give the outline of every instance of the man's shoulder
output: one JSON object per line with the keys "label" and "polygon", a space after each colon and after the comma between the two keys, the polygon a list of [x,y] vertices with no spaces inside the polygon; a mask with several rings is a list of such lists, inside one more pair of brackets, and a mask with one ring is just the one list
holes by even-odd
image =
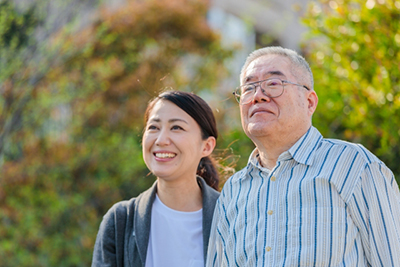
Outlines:
{"label": "man's shoulder", "polygon": [[226,180],[223,187],[223,191],[228,191],[233,187],[239,183],[242,183],[243,179],[247,179],[250,166],[249,165],[251,164],[247,164],[247,166],[240,170],[236,172]]}
{"label": "man's shoulder", "polygon": [[246,177],[246,173],[247,174],[249,170],[248,170],[250,166],[249,167],[249,162],[246,166],[232,175],[228,180],[230,183],[234,183],[238,182],[242,179]]}
{"label": "man's shoulder", "polygon": [[346,155],[347,154],[348,155],[352,154],[356,155],[359,160],[362,160],[366,162],[366,163],[379,162],[381,161],[371,152],[361,144],[338,139],[328,138],[324,138],[321,143],[322,143],[321,148],[324,147],[330,147],[334,152]]}

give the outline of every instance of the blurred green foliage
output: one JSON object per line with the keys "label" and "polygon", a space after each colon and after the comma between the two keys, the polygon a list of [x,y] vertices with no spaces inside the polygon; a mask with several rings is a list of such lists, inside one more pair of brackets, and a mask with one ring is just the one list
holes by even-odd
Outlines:
{"label": "blurred green foliage", "polygon": [[[38,19],[34,13],[34,7],[31,7],[27,10],[22,13],[16,11],[13,5],[10,1],[2,1],[0,4],[0,42],[1,46],[2,46],[16,50],[20,49],[28,44],[29,37],[32,33],[33,30],[38,23]],[[3,59],[7,54],[2,54]]]}
{"label": "blurred green foliage", "polygon": [[[147,102],[165,87],[197,92],[221,93],[211,90],[227,75],[224,64],[232,53],[220,46],[219,38],[208,26],[205,17],[207,10],[206,1],[163,0],[129,1],[121,6],[103,6],[98,9],[96,0],[34,1],[35,5],[17,9],[12,0],[0,0],[0,261],[0,266],[90,266],[93,246],[101,218],[112,203],[135,196],[153,184],[154,177],[150,176],[142,159],[141,148],[142,118]],[[314,116],[314,125],[326,136],[359,142],[376,154],[400,177],[400,167],[397,163],[400,158],[400,82],[400,48],[400,1],[321,1],[312,4],[304,20],[312,32],[304,50],[314,72],[316,89],[321,100]],[[232,113],[239,120],[238,105],[231,99],[216,114],[220,134],[216,155],[230,164],[237,163],[236,170],[244,167],[254,146],[239,127],[232,126]],[[62,13],[48,14],[55,6],[60,8]],[[86,12],[88,6],[93,6],[95,13]]]}
{"label": "blurred green foliage", "polygon": [[80,23],[78,17],[43,37],[43,31],[47,29],[41,17],[44,5],[20,10],[9,1],[0,1],[0,47],[2,70],[0,76],[1,95],[0,108],[0,266],[89,266],[95,239],[101,218],[113,203],[136,196],[150,186],[156,180],[150,175],[142,159],[141,148],[142,118],[147,102],[166,86],[195,92],[214,87],[226,74],[224,60],[229,57],[231,52],[221,48],[219,38],[209,27],[206,21],[207,6],[205,1],[163,0],[130,1],[120,6],[103,6],[94,14],[86,14],[90,19]]}
{"label": "blurred green foliage", "polygon": [[311,32],[304,48],[315,77],[315,88],[319,97],[319,105],[313,119],[315,126],[327,137],[338,138],[360,143],[377,155],[395,174],[399,184],[400,181],[400,109],[400,1],[350,0],[322,0],[311,4],[304,20]]}

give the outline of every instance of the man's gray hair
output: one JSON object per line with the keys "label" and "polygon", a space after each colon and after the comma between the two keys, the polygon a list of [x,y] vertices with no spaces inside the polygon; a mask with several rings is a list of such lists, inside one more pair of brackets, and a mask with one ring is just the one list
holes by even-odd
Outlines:
{"label": "man's gray hair", "polygon": [[241,70],[240,77],[240,81],[242,85],[244,73],[251,62],[258,58],[262,56],[269,55],[278,55],[283,56],[289,59],[292,64],[291,69],[292,74],[301,82],[312,89],[313,89],[314,85],[313,76],[311,69],[308,63],[303,56],[299,55],[296,51],[278,46],[269,46],[271,47],[266,47],[253,51],[247,58]]}

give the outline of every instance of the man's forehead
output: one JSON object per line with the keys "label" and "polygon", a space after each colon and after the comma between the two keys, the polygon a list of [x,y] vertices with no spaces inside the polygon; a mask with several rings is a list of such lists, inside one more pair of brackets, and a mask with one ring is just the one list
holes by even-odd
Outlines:
{"label": "man's forehead", "polygon": [[286,57],[278,55],[266,55],[255,59],[249,64],[244,73],[244,81],[253,79],[255,75],[256,76],[261,76],[266,77],[274,75],[275,76],[280,76],[285,77],[290,69],[290,61]]}
{"label": "man's forehead", "polygon": [[255,69],[265,67],[275,67],[279,66],[286,67],[290,66],[290,61],[287,57],[280,55],[265,55],[259,57],[255,59],[250,63],[246,69],[249,70],[253,68]]}

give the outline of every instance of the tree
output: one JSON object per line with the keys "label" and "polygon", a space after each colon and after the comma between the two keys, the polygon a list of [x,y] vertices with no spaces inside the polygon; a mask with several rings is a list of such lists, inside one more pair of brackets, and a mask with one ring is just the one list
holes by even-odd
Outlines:
{"label": "tree", "polygon": [[400,5],[398,1],[384,1],[338,0],[328,1],[322,0],[311,4],[304,21],[310,29],[309,41],[304,47],[314,73],[315,81],[315,88],[319,96],[320,104],[314,117],[314,123],[322,132],[326,136],[345,139],[362,144],[384,161],[397,177],[397,181],[400,182],[400,167],[398,163],[400,158],[400,92]]}
{"label": "tree", "polygon": [[[132,1],[118,7],[102,7],[89,22],[82,24],[77,20],[53,31],[42,45],[42,50],[46,56],[41,59],[27,57],[29,61],[9,70],[9,74],[1,76],[2,98],[1,107],[4,111],[7,103],[15,107],[21,100],[20,95],[27,97],[18,110],[18,126],[11,121],[17,110],[11,109],[2,114],[0,123],[14,125],[5,137],[5,149],[0,153],[3,157],[0,180],[0,257],[2,262],[10,266],[89,266],[95,238],[102,215],[117,201],[135,196],[148,187],[154,180],[148,173],[141,156],[141,136],[143,112],[149,99],[166,87],[190,91],[209,90],[226,74],[222,63],[231,53],[220,47],[218,36],[208,27],[205,17],[207,6],[204,1],[162,0]],[[18,19],[26,13],[11,9],[12,5],[7,5],[8,12],[12,11]],[[27,34],[29,41],[39,46],[35,34]],[[40,13],[33,7],[32,12],[40,23]],[[8,54],[10,47],[1,47],[1,54]],[[17,54],[20,62],[24,62],[22,52]],[[32,23],[24,21],[25,28]]]}

